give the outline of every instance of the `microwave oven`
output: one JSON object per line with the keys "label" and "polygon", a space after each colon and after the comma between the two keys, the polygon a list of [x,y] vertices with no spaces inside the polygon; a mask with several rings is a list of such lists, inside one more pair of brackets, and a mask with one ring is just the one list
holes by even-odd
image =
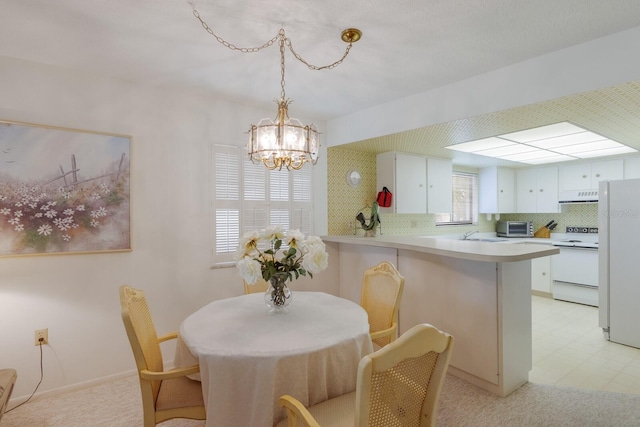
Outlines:
{"label": "microwave oven", "polygon": [[496,226],[496,230],[497,236],[502,237],[519,237],[524,238],[529,237],[533,237],[534,232],[533,227],[533,221],[497,221]]}

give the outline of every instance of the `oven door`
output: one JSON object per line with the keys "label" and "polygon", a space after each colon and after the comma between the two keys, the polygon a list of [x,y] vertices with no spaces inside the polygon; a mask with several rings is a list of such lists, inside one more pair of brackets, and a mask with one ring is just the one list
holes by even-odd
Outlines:
{"label": "oven door", "polygon": [[553,296],[556,299],[590,305],[598,307],[598,250],[594,248],[566,247],[560,246],[560,253],[551,257],[552,290]]}

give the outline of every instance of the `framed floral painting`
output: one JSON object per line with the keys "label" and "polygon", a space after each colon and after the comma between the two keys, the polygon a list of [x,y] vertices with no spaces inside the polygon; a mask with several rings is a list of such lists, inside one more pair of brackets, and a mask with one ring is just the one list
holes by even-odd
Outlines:
{"label": "framed floral painting", "polygon": [[84,253],[131,250],[130,237],[130,151],[131,137],[127,136],[13,122],[0,121],[0,256]]}

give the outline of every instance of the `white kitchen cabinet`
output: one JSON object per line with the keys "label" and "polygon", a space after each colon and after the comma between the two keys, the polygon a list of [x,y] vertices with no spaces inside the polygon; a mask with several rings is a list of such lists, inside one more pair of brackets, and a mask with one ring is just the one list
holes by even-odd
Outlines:
{"label": "white kitchen cabinet", "polygon": [[575,190],[597,190],[600,181],[607,180],[618,180],[623,179],[623,159],[615,159],[609,160],[586,163],[572,163],[560,165],[559,173],[560,191]]}
{"label": "white kitchen cabinet", "polygon": [[427,213],[451,213],[453,205],[452,195],[453,177],[453,170],[451,160],[445,159],[427,158]]}
{"label": "white kitchen cabinet", "polygon": [[532,259],[531,261],[532,281],[532,290],[546,294],[551,294],[551,261],[549,256]]}
{"label": "white kitchen cabinet", "polygon": [[388,208],[381,208],[381,212],[400,213],[426,213],[426,200],[427,196],[426,185],[427,174],[425,157],[403,153],[391,152],[377,154],[377,188],[379,192],[386,186],[392,193],[392,205]]}
{"label": "white kitchen cabinet", "polygon": [[624,159],[624,174],[623,172],[624,179],[631,179],[640,178],[640,157],[630,157]]}
{"label": "white kitchen cabinet", "polygon": [[500,167],[481,168],[478,175],[479,181],[479,213],[511,213],[516,212],[515,207],[515,169]]}
{"label": "white kitchen cabinet", "polygon": [[555,213],[559,212],[558,195],[558,170],[557,166],[521,169],[516,171],[516,204],[517,212],[522,213]]}
{"label": "white kitchen cabinet", "polygon": [[388,152],[377,155],[377,188],[379,192],[385,185],[393,194],[391,208],[381,208],[381,212],[412,214],[437,213],[447,213],[452,211],[452,165],[450,160],[430,158],[423,156],[397,152]]}

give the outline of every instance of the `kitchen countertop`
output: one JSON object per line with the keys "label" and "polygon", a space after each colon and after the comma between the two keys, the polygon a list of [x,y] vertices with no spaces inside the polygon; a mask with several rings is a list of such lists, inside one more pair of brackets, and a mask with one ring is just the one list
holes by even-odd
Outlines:
{"label": "kitchen countertop", "polygon": [[339,236],[323,236],[321,240],[328,242],[354,244],[410,250],[461,259],[485,262],[515,262],[558,254],[560,249],[550,245],[550,239],[538,239],[534,238],[522,239],[510,239],[504,242],[491,242],[475,241],[443,236],[392,236],[384,235],[373,237],[367,237],[348,235]]}

